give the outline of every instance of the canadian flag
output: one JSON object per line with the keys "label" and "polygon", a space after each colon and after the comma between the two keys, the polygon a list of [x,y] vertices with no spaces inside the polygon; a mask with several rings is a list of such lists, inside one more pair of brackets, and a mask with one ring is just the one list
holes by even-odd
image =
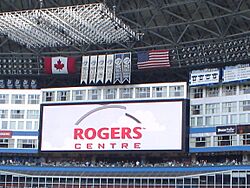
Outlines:
{"label": "canadian flag", "polygon": [[48,74],[69,74],[74,73],[76,72],[75,67],[75,59],[71,57],[64,57],[58,56],[60,57],[44,57],[44,72]]}

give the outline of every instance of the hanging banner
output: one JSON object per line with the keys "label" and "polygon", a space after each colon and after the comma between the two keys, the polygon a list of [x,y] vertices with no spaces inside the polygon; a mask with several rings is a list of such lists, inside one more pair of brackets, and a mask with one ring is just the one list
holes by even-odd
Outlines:
{"label": "hanging banner", "polygon": [[81,80],[80,84],[87,84],[88,79],[89,63],[89,56],[82,56],[82,60],[81,75]]}
{"label": "hanging banner", "polygon": [[29,89],[30,87],[29,80],[25,79],[24,79],[22,83],[24,89]]}
{"label": "hanging banner", "polygon": [[120,83],[122,83],[123,79],[122,78],[122,68],[123,54],[115,54],[114,61],[114,78],[113,82],[114,84],[118,81]]}
{"label": "hanging banner", "polygon": [[114,56],[113,54],[111,55],[107,55],[106,60],[106,72],[105,83],[109,83],[108,82],[112,83],[113,73]]}
{"label": "hanging banner", "polygon": [[0,88],[3,89],[5,88],[5,80],[1,79],[0,82]]}
{"label": "hanging banner", "polygon": [[125,53],[123,54],[122,69],[122,73],[123,79],[122,77],[122,82],[123,84],[126,80],[129,84],[130,83],[131,73],[131,52],[127,53]]}
{"label": "hanging banner", "polygon": [[89,79],[89,83],[95,83],[96,74],[97,62],[97,56],[91,56],[90,59],[90,66]]}
{"label": "hanging banner", "polygon": [[99,83],[104,83],[104,79],[105,67],[105,55],[99,55],[98,58],[97,74],[96,79],[96,83],[101,82]]}
{"label": "hanging banner", "polygon": [[7,83],[6,85],[8,89],[13,89],[13,80],[9,79],[8,78]]}
{"label": "hanging banner", "polygon": [[21,87],[21,80],[17,79],[15,79],[14,84],[16,89],[20,89]]}

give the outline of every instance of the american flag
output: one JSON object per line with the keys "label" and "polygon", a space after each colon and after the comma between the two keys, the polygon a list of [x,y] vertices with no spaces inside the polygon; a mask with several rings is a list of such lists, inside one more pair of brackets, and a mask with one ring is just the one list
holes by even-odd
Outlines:
{"label": "american flag", "polygon": [[164,49],[162,50],[153,50],[146,52],[147,51],[137,52],[138,61],[137,63],[138,69],[144,69],[157,68],[170,67],[169,56],[169,50]]}

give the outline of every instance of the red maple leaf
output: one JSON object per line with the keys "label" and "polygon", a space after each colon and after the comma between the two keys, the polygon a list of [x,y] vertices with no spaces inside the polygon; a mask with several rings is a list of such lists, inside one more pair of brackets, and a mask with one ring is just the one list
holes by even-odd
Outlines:
{"label": "red maple leaf", "polygon": [[54,67],[58,70],[61,71],[63,69],[64,65],[61,61],[60,58],[55,65],[54,63]]}

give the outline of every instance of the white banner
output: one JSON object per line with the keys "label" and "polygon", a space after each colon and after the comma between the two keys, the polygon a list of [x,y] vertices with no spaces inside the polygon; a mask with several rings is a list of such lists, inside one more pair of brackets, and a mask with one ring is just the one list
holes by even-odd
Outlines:
{"label": "white banner", "polygon": [[192,86],[201,85],[205,85],[210,84],[219,83],[220,74],[220,70],[217,68],[213,68],[215,69],[207,69],[199,70],[195,70],[190,73],[189,85]]}
{"label": "white banner", "polygon": [[129,84],[130,83],[131,77],[131,52],[123,54],[122,69],[122,73],[123,77],[122,82],[123,84],[126,80]]}
{"label": "white banner", "polygon": [[105,55],[99,55],[98,57],[98,61],[97,72],[96,82],[97,84],[100,80],[101,83],[104,83],[104,79],[105,67]]}
{"label": "white banner", "polygon": [[82,60],[81,75],[81,80],[80,84],[87,84],[88,80],[89,63],[89,56],[82,56]]}
{"label": "white banner", "polygon": [[90,66],[89,79],[89,83],[95,83],[96,74],[97,62],[97,56],[91,56],[90,59]]}
{"label": "white banner", "polygon": [[114,56],[115,55],[107,55],[106,60],[106,72],[105,83],[109,83],[108,82],[112,83],[113,73]]}
{"label": "white banner", "polygon": [[184,122],[183,105],[183,101],[157,101],[151,102],[148,101],[144,102],[130,102],[106,104],[70,104],[64,105],[60,104],[48,105],[42,105],[41,145],[41,151],[104,151],[151,150],[183,150],[185,143],[183,142],[183,127],[182,122]]}
{"label": "white banner", "polygon": [[123,54],[115,54],[114,57],[114,78],[113,82],[114,84],[118,81],[120,83],[122,83],[123,80],[122,75],[122,68]]}
{"label": "white banner", "polygon": [[226,69],[223,69],[223,77],[222,82],[228,82],[244,80],[250,79],[250,65],[248,64],[239,64],[241,65],[232,66],[228,66],[224,68]]}

